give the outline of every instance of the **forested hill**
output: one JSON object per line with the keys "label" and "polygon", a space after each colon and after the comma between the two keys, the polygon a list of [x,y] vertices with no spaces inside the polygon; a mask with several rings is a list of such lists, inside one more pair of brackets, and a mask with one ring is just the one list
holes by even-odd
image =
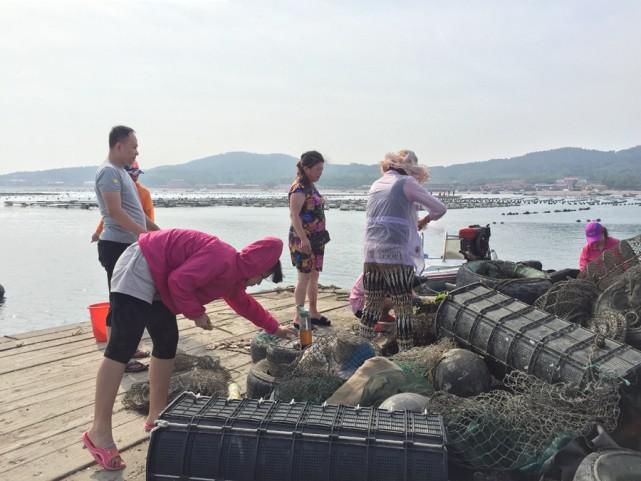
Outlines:
{"label": "forested hill", "polygon": [[[522,180],[530,183],[549,182],[568,176],[583,178],[595,183],[602,183],[611,188],[628,189],[641,189],[641,145],[627,150],[615,151],[600,151],[577,148],[563,148],[531,153],[517,157],[466,163],[446,167],[440,166],[431,166],[432,182],[474,187],[480,185],[512,180]],[[232,152],[207,157],[180,164],[144,169],[143,183],[151,187],[173,186],[178,187],[209,187],[232,184],[271,187],[287,184],[293,179],[297,159],[287,154],[261,154],[242,152]],[[93,182],[96,166],[64,168],[32,172],[18,172],[0,176],[0,186],[41,186],[52,185],[77,186]],[[341,188],[353,188],[368,185],[379,176],[378,165],[348,164],[331,164],[326,167],[321,183],[324,187]],[[421,159],[429,163],[429,159]]]}

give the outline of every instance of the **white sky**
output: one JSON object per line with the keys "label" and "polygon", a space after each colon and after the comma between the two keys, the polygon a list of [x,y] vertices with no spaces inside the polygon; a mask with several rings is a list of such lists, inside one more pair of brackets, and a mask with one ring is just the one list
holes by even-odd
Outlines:
{"label": "white sky", "polygon": [[566,145],[615,151],[641,143],[641,1],[480,0],[476,1],[288,0],[177,0],[173,1],[111,0],[0,0],[0,173],[97,164],[106,156],[109,127],[122,122],[138,130],[142,166],[178,163],[226,151],[281,152],[296,155],[308,149],[321,150],[332,163],[376,163],[386,151],[411,147],[430,166],[516,155]]}

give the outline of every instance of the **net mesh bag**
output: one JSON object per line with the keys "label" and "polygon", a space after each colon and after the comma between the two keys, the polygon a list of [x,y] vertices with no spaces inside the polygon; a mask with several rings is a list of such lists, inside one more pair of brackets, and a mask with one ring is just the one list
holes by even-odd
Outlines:
{"label": "net mesh bag", "polygon": [[445,296],[440,295],[435,297],[415,297],[413,300],[413,306],[412,327],[414,343],[415,346],[425,346],[430,344],[434,341],[436,336],[435,322],[435,314],[441,301]]}
{"label": "net mesh bag", "polygon": [[606,251],[597,259],[589,263],[584,271],[580,275],[581,278],[587,279],[593,282],[602,290],[604,290],[615,282],[619,276],[634,266],[641,264],[641,235],[632,238],[623,240],[615,247]]}
{"label": "net mesh bag", "polygon": [[316,373],[311,377],[289,376],[281,380],[275,391],[275,398],[280,401],[287,402],[294,400],[301,402],[309,402],[317,404],[321,404],[333,394],[345,381],[341,377],[320,373]]}
{"label": "net mesh bag", "polygon": [[624,313],[612,310],[604,310],[591,317],[586,324],[586,327],[597,334],[621,342],[625,342],[628,327],[626,315]]}
{"label": "net mesh bag", "polygon": [[270,345],[277,343],[281,339],[274,335],[269,334],[263,331],[262,331],[255,335],[252,341],[255,345],[266,349]]}
{"label": "net mesh bag", "polygon": [[534,306],[544,311],[571,322],[576,323],[585,327],[588,321],[592,318],[593,308],[600,292],[596,285],[592,282],[588,280],[571,279],[573,280],[562,281],[555,284],[545,293],[535,301]]}
{"label": "net mesh bag", "polygon": [[[231,376],[228,370],[221,366],[219,360],[210,356],[194,356],[181,352],[177,352],[174,373],[170,378],[168,403],[184,391],[190,391],[204,395],[216,397],[226,397]],[[149,381],[133,383],[122,399],[123,407],[145,414],[149,411]]]}
{"label": "net mesh bag", "polygon": [[293,376],[300,377],[314,373],[323,373],[347,379],[366,360],[376,355],[376,348],[372,343],[359,336],[343,331],[336,331],[331,334],[316,337],[311,345],[304,351],[292,373]]}
{"label": "net mesh bag", "polygon": [[368,341],[347,331],[334,331],[333,333],[315,337],[311,346],[304,350],[296,365],[289,374],[281,378],[275,395],[279,400],[290,401],[291,399],[321,403],[331,396],[366,360],[377,354],[375,346]]}
{"label": "net mesh bag", "polygon": [[454,341],[448,338],[443,338],[436,343],[431,345],[419,347],[415,347],[409,350],[397,353],[390,358],[393,361],[402,369],[406,377],[406,384],[403,388],[403,392],[411,392],[419,394],[430,394],[434,391],[431,373],[432,369],[436,366],[446,352],[457,347]]}
{"label": "net mesh bag", "polygon": [[496,390],[469,398],[462,398],[443,392],[438,392],[432,396],[428,405],[429,412],[443,416],[448,436],[448,451],[454,462],[472,469],[498,471],[539,472],[543,462],[569,441],[588,432],[595,423],[603,425],[606,430],[611,431],[616,427],[619,416],[619,380],[602,376],[580,386],[564,383],[552,385],[520,371],[514,371],[504,379],[506,390]]}

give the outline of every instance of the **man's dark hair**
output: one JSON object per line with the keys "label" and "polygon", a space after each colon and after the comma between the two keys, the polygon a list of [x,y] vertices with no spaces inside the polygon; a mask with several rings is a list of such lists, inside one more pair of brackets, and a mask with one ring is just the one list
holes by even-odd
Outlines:
{"label": "man's dark hair", "polygon": [[132,128],[123,125],[119,125],[112,128],[109,135],[109,148],[111,149],[115,147],[117,143],[121,142],[127,139],[129,135],[135,132]]}
{"label": "man's dark hair", "polygon": [[274,283],[279,283],[283,281],[283,275],[282,268],[280,260],[279,260],[274,266],[271,271],[272,275],[271,276],[271,281]]}

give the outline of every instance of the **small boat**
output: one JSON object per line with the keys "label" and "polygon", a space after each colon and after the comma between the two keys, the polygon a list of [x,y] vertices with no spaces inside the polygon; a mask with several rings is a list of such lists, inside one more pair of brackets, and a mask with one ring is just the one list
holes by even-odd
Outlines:
{"label": "small boat", "polygon": [[[449,234],[445,232],[443,240],[443,248],[441,256],[434,257],[424,254],[425,267],[422,272],[417,275],[415,290],[420,294],[431,294],[446,291],[449,284],[455,284],[458,271],[461,266],[470,260],[489,259],[496,260],[498,257],[495,251],[489,248],[490,229],[488,225],[484,227],[473,225],[459,230],[459,234]],[[421,233],[422,248],[424,253],[424,234]]]}

